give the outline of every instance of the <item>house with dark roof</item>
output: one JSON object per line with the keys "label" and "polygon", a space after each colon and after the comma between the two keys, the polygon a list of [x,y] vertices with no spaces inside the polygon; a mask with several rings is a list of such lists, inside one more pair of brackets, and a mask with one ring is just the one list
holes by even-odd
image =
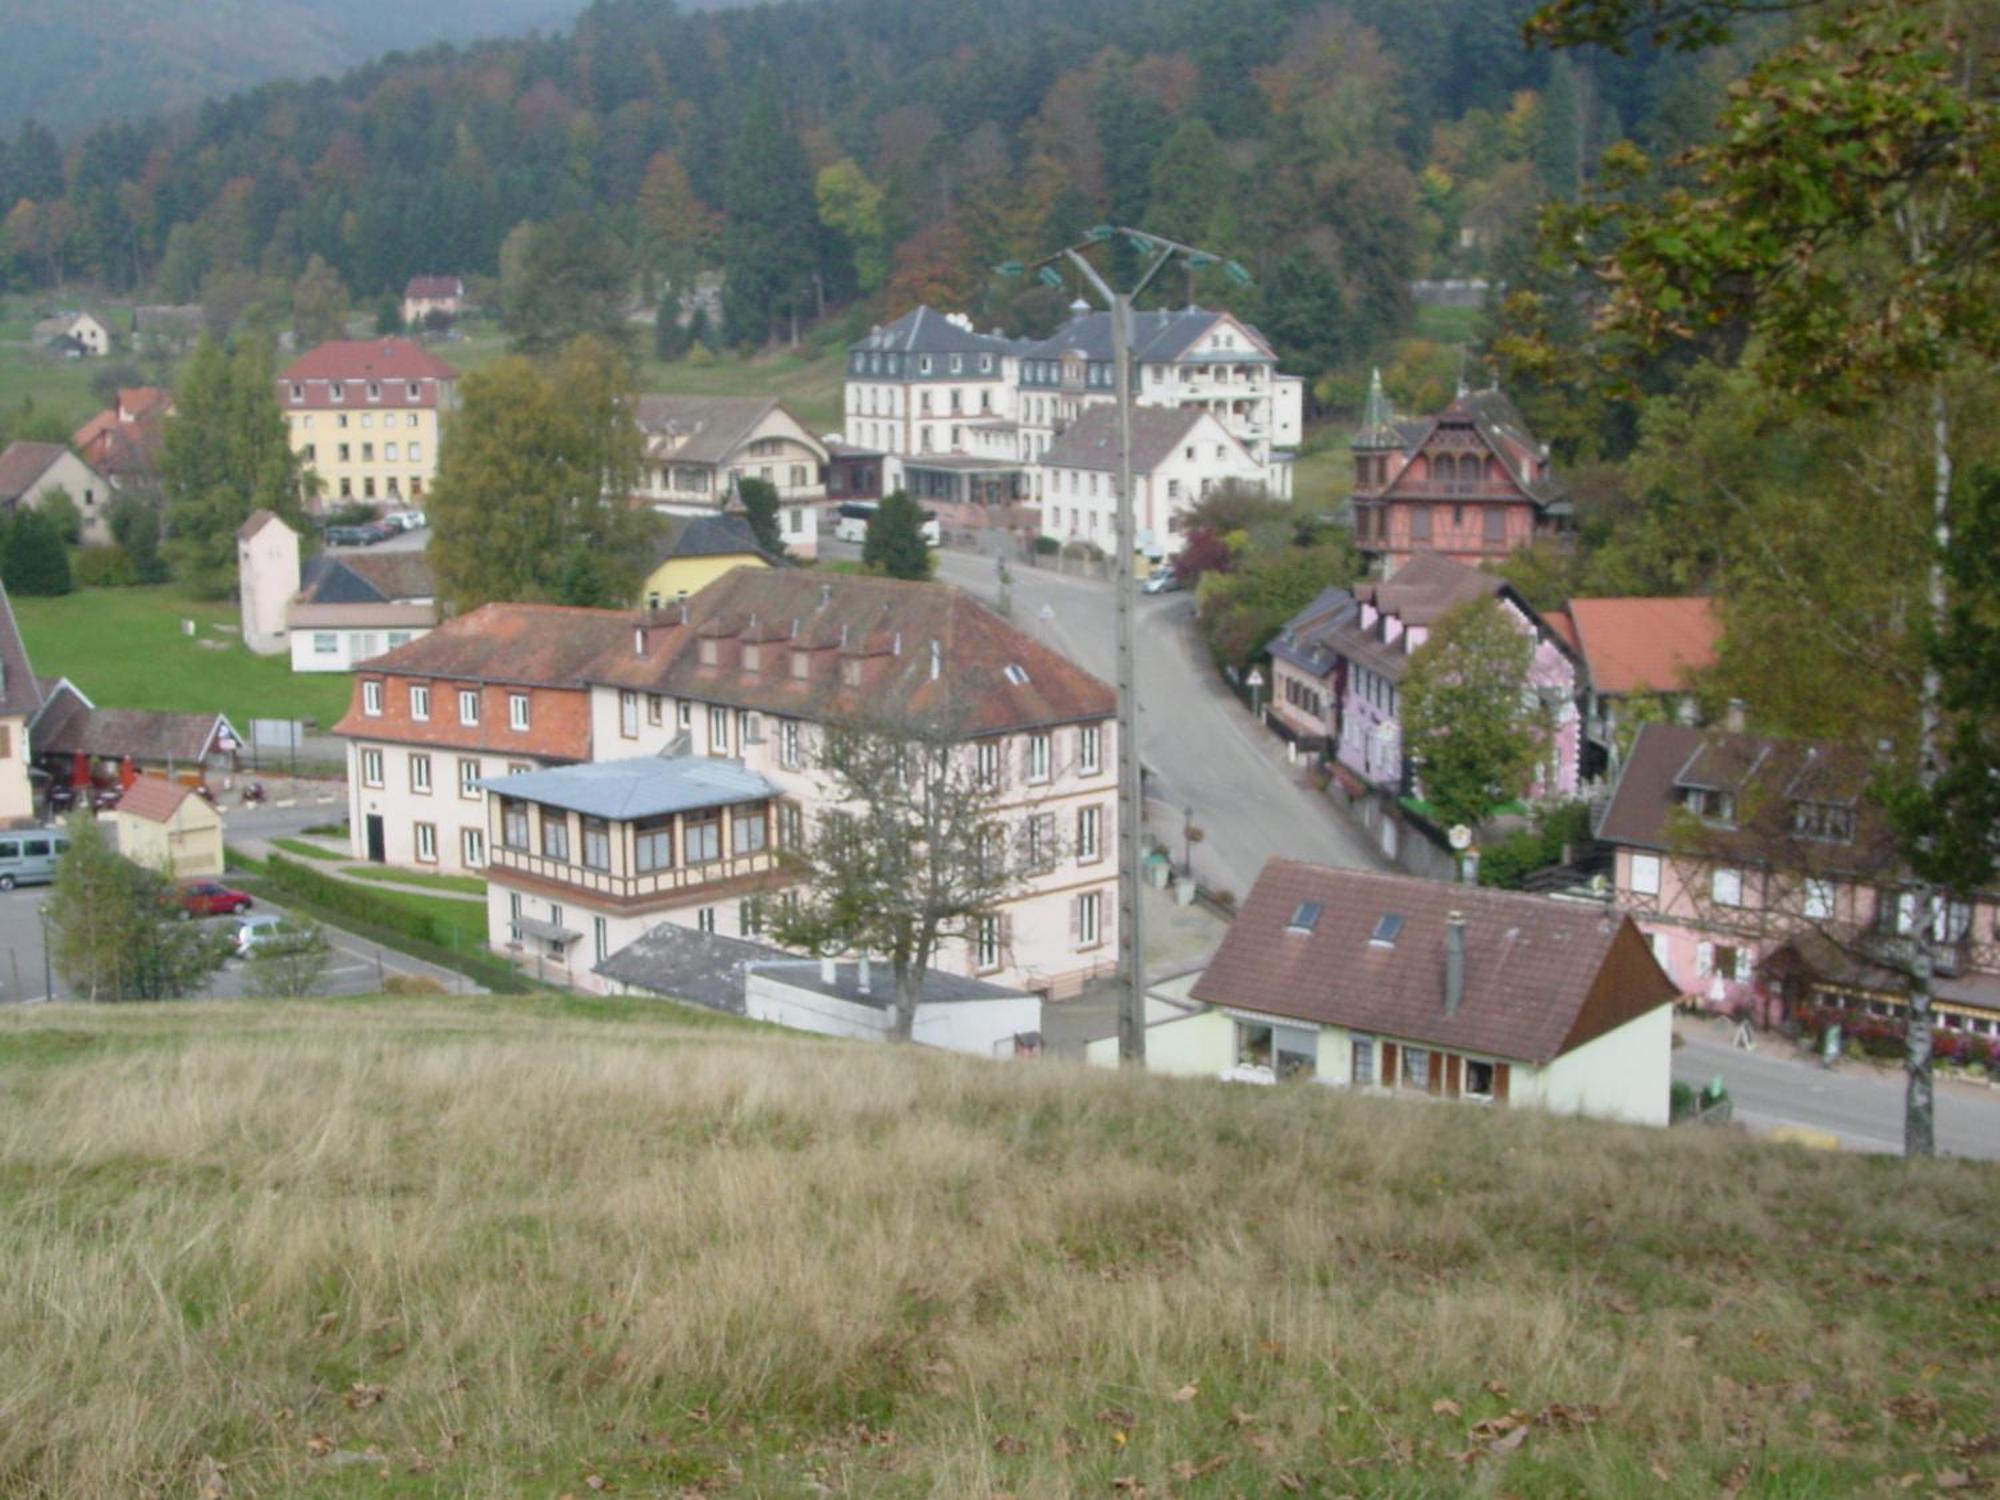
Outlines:
{"label": "house with dark roof", "polygon": [[67,678],[47,686],[29,729],[36,764],[52,785],[79,788],[91,785],[128,784],[135,775],[151,775],[172,782],[200,783],[234,774],[243,740],[237,728],[223,714],[100,708]]}
{"label": "house with dark roof", "polygon": [[436,587],[428,557],[421,551],[320,554],[304,565],[298,590],[286,607],[286,626],[294,672],[348,671],[363,662],[421,637],[437,624],[439,617]]}
{"label": "house with dark roof", "polygon": [[1552,468],[1547,448],[1531,435],[1515,406],[1497,387],[1460,391],[1440,414],[1414,422],[1396,419],[1377,372],[1373,376],[1361,426],[1351,441],[1355,473],[1351,501],[1357,545],[1392,573],[1417,553],[1437,552],[1470,565],[1495,559],[1566,530],[1572,509]]}
{"label": "house with dark roof", "polygon": [[632,617],[624,612],[551,605],[494,603],[475,609],[372,659],[356,670],[349,710],[332,731],[347,740],[348,788],[352,851],[354,858],[446,872],[482,872],[488,859],[484,778],[593,759],[588,669],[601,655],[630,642]]}
{"label": "house with dark roof", "polygon": [[[1614,901],[1646,934],[1661,965],[1690,1001],[1775,1021],[1804,1004],[1859,1004],[1880,1014],[1900,1014],[1908,983],[1895,975],[1923,936],[1893,830],[1868,790],[1877,768],[1873,758],[1850,746],[1672,724],[1642,725],[1595,833],[1614,850]],[[1942,902],[1928,934],[1940,1025],[1991,1038],[2000,1036],[2000,889]]]}
{"label": "house with dark roof", "polygon": [[1714,666],[1723,625],[1716,600],[1703,597],[1605,597],[1576,599],[1548,616],[1548,623],[1573,646],[1584,664],[1584,778],[1589,781],[1617,772],[1635,729],[1629,721],[1634,703],[1645,701],[1675,721],[1694,722],[1700,712],[1696,692],[1700,676]]}
{"label": "house with dark roof", "polygon": [[825,471],[828,457],[825,445],[778,401],[773,398],[645,394],[638,399],[635,416],[645,445],[637,500],[670,515],[713,516],[737,506],[740,481],[751,477],[773,485],[780,499],[780,530],[788,550],[807,557],[816,553],[820,511],[826,498]]}
{"label": "house with dark roof", "polygon": [[1401,834],[1392,813],[1400,798],[1422,792],[1403,731],[1403,685],[1412,657],[1446,616],[1481,599],[1494,599],[1533,641],[1528,687],[1549,727],[1546,749],[1534,781],[1520,792],[1537,798],[1566,798],[1576,795],[1581,742],[1580,675],[1574,650],[1503,578],[1434,553],[1422,553],[1386,580],[1361,581],[1349,589],[1329,588],[1283,627],[1272,643],[1271,721],[1286,735],[1316,748],[1328,749],[1350,793],[1369,799],[1362,812],[1391,858],[1402,857]]}
{"label": "house with dark roof", "polygon": [[[1632,921],[1595,905],[1274,858],[1267,863],[1213,958],[1188,992],[1199,1009],[1172,1008],[1147,1031],[1148,1066],[1158,1072],[1259,1083],[1314,1083],[1403,1097],[1517,1108],[1662,1126],[1668,1123],[1673,989]],[[1091,1061],[1115,1061],[1115,1050],[1093,1043]]]}
{"label": "house with dark roof", "polygon": [[88,312],[66,311],[36,322],[32,328],[35,342],[56,352],[76,357],[105,357],[111,350],[111,333],[101,321]]}
{"label": "house with dark roof", "polygon": [[324,342],[295,360],[276,376],[275,389],[292,449],[299,458],[305,504],[314,509],[345,503],[417,504],[436,475],[442,423],[456,405],[457,371],[414,341],[398,337]]}
{"label": "house with dark roof", "polygon": [[[595,967],[614,994],[651,994],[818,1035],[881,1042],[893,1033],[895,1006],[893,973],[887,964],[861,959],[802,958],[765,943],[723,936],[682,925],[658,924]],[[1016,989],[937,971],[927,973],[911,1034],[917,1044],[984,1057],[1032,1056],[1040,1051],[1041,1000]]]}
{"label": "house with dark roof", "polygon": [[[1185,542],[1184,519],[1189,510],[1222,485],[1262,486],[1265,469],[1215,417],[1199,407],[1137,406],[1132,413],[1131,458],[1136,546],[1147,557],[1157,562],[1178,554]],[[1056,438],[1036,463],[1042,534],[1065,543],[1083,540],[1110,552],[1114,543],[1119,459],[1118,413],[1115,404],[1092,404]]]}
{"label": "house with dark roof", "polygon": [[689,597],[735,567],[764,568],[778,561],[763,552],[742,513],[668,517],[651,556],[649,568],[641,587],[640,599],[646,609],[656,611]]}
{"label": "house with dark roof", "polygon": [[67,493],[81,520],[81,540],[88,545],[104,545],[112,539],[107,515],[113,490],[109,480],[63,444],[15,440],[0,451],[0,512],[10,516],[21,509],[37,509],[55,492]]}

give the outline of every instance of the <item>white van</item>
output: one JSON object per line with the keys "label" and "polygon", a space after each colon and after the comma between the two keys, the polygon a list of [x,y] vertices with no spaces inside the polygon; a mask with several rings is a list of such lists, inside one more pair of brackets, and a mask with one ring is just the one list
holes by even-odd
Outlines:
{"label": "white van", "polygon": [[[858,545],[865,542],[867,529],[878,507],[877,502],[846,502],[838,505],[835,532],[836,539]],[[939,547],[942,541],[941,523],[933,512],[924,513],[923,537],[930,547]]]}
{"label": "white van", "polygon": [[18,885],[47,884],[54,882],[58,860],[69,847],[68,835],[52,830],[0,833],[0,891],[10,891]]}

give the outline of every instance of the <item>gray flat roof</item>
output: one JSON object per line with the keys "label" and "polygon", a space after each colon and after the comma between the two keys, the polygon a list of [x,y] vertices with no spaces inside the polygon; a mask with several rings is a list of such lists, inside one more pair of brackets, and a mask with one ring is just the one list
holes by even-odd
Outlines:
{"label": "gray flat roof", "polygon": [[485,790],[609,820],[626,820],[776,797],[777,789],[760,774],[749,771],[738,761],[717,758],[644,756],[485,778],[477,784]]}

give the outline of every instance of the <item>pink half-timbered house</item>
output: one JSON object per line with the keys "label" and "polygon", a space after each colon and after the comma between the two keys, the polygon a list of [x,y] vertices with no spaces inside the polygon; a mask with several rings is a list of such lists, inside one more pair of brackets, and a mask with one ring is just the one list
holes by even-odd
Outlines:
{"label": "pink half-timbered house", "polygon": [[1350,443],[1355,467],[1351,501],[1357,545],[1364,554],[1382,559],[1384,574],[1391,577],[1413,556],[1432,551],[1469,565],[1497,559],[1562,530],[1571,512],[1544,446],[1536,442],[1510,400],[1496,388],[1460,392],[1441,414],[1420,421],[1398,421],[1375,373],[1361,428]]}
{"label": "pink half-timbered house", "polygon": [[[1920,936],[1890,827],[1866,793],[1874,766],[1865,754],[1842,746],[1654,723],[1640,729],[1597,833],[1615,851],[1615,901],[1646,933],[1657,960],[1686,997],[1719,1008],[1743,1008],[1767,1024],[1806,1004],[1826,1004],[1894,1016],[1903,1006],[1896,967]],[[1944,901],[1930,932],[1935,1011],[1943,1031],[2000,1038],[2000,895],[1988,890],[1967,901]]]}

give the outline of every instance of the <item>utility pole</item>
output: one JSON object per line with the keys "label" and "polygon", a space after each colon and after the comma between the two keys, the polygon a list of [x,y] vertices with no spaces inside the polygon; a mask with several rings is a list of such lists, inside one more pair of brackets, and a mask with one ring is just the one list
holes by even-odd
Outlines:
{"label": "utility pole", "polygon": [[[1143,1066],[1145,1059],[1145,984],[1139,871],[1144,803],[1138,725],[1133,559],[1136,553],[1136,521],[1131,467],[1132,399],[1130,352],[1132,305],[1159,273],[1171,263],[1182,261],[1190,273],[1218,264],[1235,285],[1248,284],[1249,274],[1237,262],[1136,229],[1100,224],[1080,244],[1064,248],[1032,267],[1043,284],[1058,288],[1064,283],[1055,261],[1067,260],[1103,302],[1109,315],[1117,411],[1118,457],[1114,542],[1118,551],[1111,577],[1115,590],[1119,869],[1119,1057],[1122,1065]],[[1130,290],[1114,291],[1082,252],[1121,237],[1152,259]],[[997,268],[1002,275],[1020,276],[1029,268],[1012,261]]]}

